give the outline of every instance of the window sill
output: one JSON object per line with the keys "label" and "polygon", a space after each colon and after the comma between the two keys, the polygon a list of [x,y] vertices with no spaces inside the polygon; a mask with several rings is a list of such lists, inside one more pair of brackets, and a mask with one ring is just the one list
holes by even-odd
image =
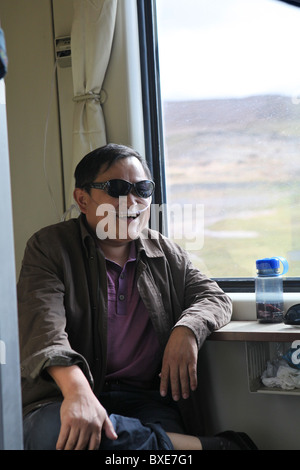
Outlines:
{"label": "window sill", "polygon": [[[233,304],[233,308],[232,321],[256,321],[256,312],[255,293],[228,293],[228,295],[232,300]],[[284,308],[285,312],[293,305],[300,303],[300,293],[286,293],[286,291],[283,295],[284,301]]]}
{"label": "window sill", "polygon": [[256,321],[233,321],[211,334],[208,338],[208,340],[217,341],[255,341],[278,342],[291,342],[297,339],[300,340],[300,328],[287,325],[280,323],[272,324],[260,323]]}
{"label": "window sill", "polygon": [[[256,318],[255,297],[255,293],[228,293],[229,297],[233,300],[233,313],[231,322],[226,325],[222,328],[212,333],[207,339],[214,341],[255,341],[278,342],[290,342],[300,338],[300,327],[295,327],[281,323],[272,324],[270,323],[259,323]],[[285,312],[293,305],[300,303],[300,293],[284,293],[284,300]]]}

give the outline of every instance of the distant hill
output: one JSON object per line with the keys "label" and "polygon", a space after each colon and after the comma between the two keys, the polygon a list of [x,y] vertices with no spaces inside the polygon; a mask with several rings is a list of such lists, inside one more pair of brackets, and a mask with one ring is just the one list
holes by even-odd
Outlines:
{"label": "distant hill", "polygon": [[179,102],[167,102],[163,103],[164,121],[164,133],[166,144],[167,171],[169,184],[174,187],[185,186],[187,192],[191,183],[201,185],[218,183],[231,184],[253,182],[291,182],[291,175],[300,179],[300,104],[294,104],[291,97],[277,96],[254,96],[240,99],[225,99]]}
{"label": "distant hill", "polygon": [[[225,99],[179,102],[167,102],[163,103],[167,189],[168,204],[202,204],[204,211],[204,242],[193,254],[193,262],[212,277],[252,276],[256,259],[276,252],[288,257],[290,251],[299,257],[300,157],[300,105],[290,97],[278,96],[255,96],[239,99]],[[194,212],[189,219],[177,220],[169,224],[170,234],[174,233],[178,226],[188,227],[199,222]],[[300,269],[293,261],[290,269],[299,276]]]}
{"label": "distant hill", "polygon": [[190,101],[164,102],[163,107],[166,120],[166,130],[171,131],[182,127],[183,123],[187,126],[215,126],[213,127],[236,125],[237,122],[243,122],[244,127],[257,121],[274,121],[293,120],[300,121],[300,104],[295,104],[296,100],[290,97],[271,95],[265,96],[254,96],[243,98]]}

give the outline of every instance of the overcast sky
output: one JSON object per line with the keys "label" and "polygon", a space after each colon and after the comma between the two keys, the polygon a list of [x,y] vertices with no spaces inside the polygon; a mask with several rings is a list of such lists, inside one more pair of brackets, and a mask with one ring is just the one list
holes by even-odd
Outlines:
{"label": "overcast sky", "polygon": [[282,94],[292,96],[300,96],[300,56],[299,52],[300,36],[300,9],[276,0],[184,0],[157,0],[159,33],[160,68],[163,99],[192,99],[226,97],[239,97],[257,94]]}
{"label": "overcast sky", "polygon": [[[247,96],[258,94],[281,94],[300,97],[300,56],[299,52],[300,36],[300,9],[276,0],[183,0],[157,0],[159,33],[160,70],[163,98],[173,100]],[[3,79],[0,83],[0,103],[5,103]]]}

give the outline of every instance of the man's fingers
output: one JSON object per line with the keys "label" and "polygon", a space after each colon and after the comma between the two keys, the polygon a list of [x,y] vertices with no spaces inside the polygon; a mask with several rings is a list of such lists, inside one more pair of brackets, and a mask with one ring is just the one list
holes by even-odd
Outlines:
{"label": "man's fingers", "polygon": [[194,391],[196,390],[198,385],[197,372],[197,367],[195,363],[193,363],[188,366],[189,371],[190,388],[193,392]]}
{"label": "man's fingers", "polygon": [[196,363],[191,363],[186,366],[184,363],[180,370],[180,378],[181,392],[182,398],[187,399],[190,395],[190,390],[194,392],[197,388],[197,368],[195,364]]}
{"label": "man's fingers", "polygon": [[113,440],[117,439],[118,437],[116,433],[113,425],[108,415],[103,425],[103,428],[105,432],[107,438]]}
{"label": "man's fingers", "polygon": [[182,398],[187,399],[189,396],[190,386],[189,373],[188,369],[185,364],[180,368],[180,381]]}
{"label": "man's fingers", "polygon": [[166,396],[168,389],[169,381],[173,400],[178,401],[181,397],[187,399],[190,394],[190,390],[195,391],[197,387],[197,369],[194,363],[188,365],[188,367],[185,363],[178,367],[175,363],[172,367],[162,370],[161,377],[160,392],[162,396]]}
{"label": "man's fingers", "polygon": [[[56,447],[57,450],[98,450],[101,442],[101,429],[90,424],[85,425],[77,426],[62,426],[57,442]],[[107,415],[107,417],[103,424],[103,430],[105,431],[107,438],[114,440],[118,437],[110,420]]]}
{"label": "man's fingers", "polygon": [[172,397],[174,401],[178,401],[180,399],[181,393],[180,373],[179,369],[178,369],[177,365],[173,365],[175,366],[171,367],[170,374],[170,382]]}
{"label": "man's fingers", "polygon": [[62,438],[58,440],[57,445],[57,449],[60,450],[73,450],[77,448],[80,433],[79,429],[70,428],[68,435],[64,434]]}
{"label": "man's fingers", "polygon": [[90,432],[86,429],[79,429],[75,428],[73,429],[69,428],[69,430],[62,430],[59,436],[56,446],[57,450],[96,450],[99,448],[101,440],[101,431],[90,431]]}
{"label": "man's fingers", "polygon": [[162,397],[165,397],[167,395],[169,384],[169,368],[168,366],[164,366],[164,364],[163,364],[160,376],[161,381],[160,382],[160,393]]}
{"label": "man's fingers", "polygon": [[60,433],[57,440],[56,449],[59,450],[64,450],[67,441],[70,433],[70,428],[65,426],[61,426]]}
{"label": "man's fingers", "polygon": [[98,450],[101,442],[101,433],[94,433],[91,437],[89,441],[88,450]]}
{"label": "man's fingers", "polygon": [[160,392],[162,396],[166,395],[170,386],[171,390],[172,396],[175,401],[178,401],[181,397],[185,399],[189,397],[191,389],[193,392],[197,387],[197,361],[198,349],[196,340],[192,331],[186,327],[178,327],[173,330],[166,346],[164,353],[161,374]]}
{"label": "man's fingers", "polygon": [[[174,401],[178,401],[181,397],[185,398],[189,398],[190,382],[189,375],[189,371],[185,363],[179,367],[175,364],[168,368],[162,369],[161,376],[160,393],[162,397],[167,395],[169,384],[171,391],[172,397]],[[193,377],[192,383],[194,384],[195,380]],[[192,388],[193,391],[196,388]]]}

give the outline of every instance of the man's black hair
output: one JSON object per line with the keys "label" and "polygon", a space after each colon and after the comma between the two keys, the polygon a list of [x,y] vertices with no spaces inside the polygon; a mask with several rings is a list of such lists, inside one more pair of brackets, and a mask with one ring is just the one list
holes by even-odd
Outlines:
{"label": "man's black hair", "polygon": [[94,150],[87,154],[78,164],[75,170],[74,177],[75,175],[75,187],[85,189],[89,192],[89,188],[88,187],[97,177],[101,169],[104,167],[104,171],[108,170],[116,162],[121,159],[132,157],[136,157],[142,165],[145,171],[147,178],[151,179],[151,173],[146,162],[138,152],[126,146],[114,144],[109,144]]}

